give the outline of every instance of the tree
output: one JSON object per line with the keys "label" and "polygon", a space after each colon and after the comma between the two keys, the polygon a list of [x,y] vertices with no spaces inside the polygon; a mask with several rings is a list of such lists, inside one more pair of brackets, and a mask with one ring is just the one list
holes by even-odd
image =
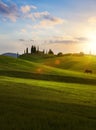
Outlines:
{"label": "tree", "polygon": [[26,48],[26,54],[28,54],[28,48]]}
{"label": "tree", "polygon": [[31,50],[31,54],[38,52],[37,51],[36,46],[33,46],[32,44]]}
{"label": "tree", "polygon": [[34,49],[33,44],[31,47],[31,55],[33,53]]}
{"label": "tree", "polygon": [[50,49],[49,48],[48,54],[54,55],[54,52]]}
{"label": "tree", "polygon": [[35,45],[33,49],[34,53],[36,53],[36,49]]}
{"label": "tree", "polygon": [[36,52],[39,53],[39,46],[37,46]]}
{"label": "tree", "polygon": [[42,53],[45,54],[45,51],[44,48]]}
{"label": "tree", "polygon": [[60,52],[56,55],[58,56],[62,56],[63,54],[64,53]]}

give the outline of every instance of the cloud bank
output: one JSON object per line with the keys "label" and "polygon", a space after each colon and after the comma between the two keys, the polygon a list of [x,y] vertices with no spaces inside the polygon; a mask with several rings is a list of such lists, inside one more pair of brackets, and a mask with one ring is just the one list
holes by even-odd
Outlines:
{"label": "cloud bank", "polygon": [[26,6],[22,6],[21,9],[22,13],[27,13],[34,9],[37,9],[37,7],[32,5],[31,6],[29,5],[24,5]]}
{"label": "cloud bank", "polygon": [[[39,12],[37,10],[38,8],[36,6],[32,5],[24,5],[20,6],[20,7],[15,4],[16,3],[10,3],[10,1],[8,5],[8,3],[3,3],[5,2],[0,1],[0,15],[2,20],[5,21],[9,20],[13,22],[15,22],[19,19],[24,20],[24,19],[26,20],[30,19],[28,20],[32,20],[32,22],[34,22],[38,21],[38,23],[33,27],[36,28],[45,28],[49,26],[50,27],[60,24],[63,24],[64,20],[60,18],[53,16],[47,11]],[[21,31],[25,33],[25,30],[23,30]]]}
{"label": "cloud bank", "polygon": [[16,21],[16,20],[19,16],[18,12],[18,8],[16,4],[12,4],[8,5],[4,3],[1,1],[0,2],[0,13],[2,17],[6,19],[7,18],[14,22]]}
{"label": "cloud bank", "polygon": [[53,44],[51,43],[60,44],[71,44],[84,43],[88,41],[88,38],[84,37],[73,37],[73,38],[69,40],[70,39],[66,39],[62,40],[63,39],[59,40],[61,39],[57,40],[50,40],[49,43]]}

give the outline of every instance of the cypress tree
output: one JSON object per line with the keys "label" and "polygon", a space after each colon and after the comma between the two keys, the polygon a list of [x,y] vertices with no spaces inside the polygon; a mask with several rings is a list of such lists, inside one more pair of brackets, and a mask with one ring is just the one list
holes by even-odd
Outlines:
{"label": "cypress tree", "polygon": [[48,54],[54,55],[54,52],[50,49],[49,48]]}
{"label": "cypress tree", "polygon": [[26,54],[28,54],[28,48],[26,48]]}
{"label": "cypress tree", "polygon": [[31,51],[31,55],[34,51],[34,48],[32,44]]}

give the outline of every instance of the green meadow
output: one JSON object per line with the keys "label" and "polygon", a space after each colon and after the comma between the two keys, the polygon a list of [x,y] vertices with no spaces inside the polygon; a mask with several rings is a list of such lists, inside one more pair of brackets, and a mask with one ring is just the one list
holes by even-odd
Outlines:
{"label": "green meadow", "polygon": [[[17,59],[4,56],[0,56],[0,130],[96,130],[96,57],[87,55],[83,56],[52,56],[54,57],[48,56],[40,56],[24,55]],[[94,72],[92,74],[88,74],[84,73],[84,69],[90,69]]]}

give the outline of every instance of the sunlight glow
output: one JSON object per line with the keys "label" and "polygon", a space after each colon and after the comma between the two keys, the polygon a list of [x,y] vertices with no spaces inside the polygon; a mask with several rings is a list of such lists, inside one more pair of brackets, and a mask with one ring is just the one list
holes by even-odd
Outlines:
{"label": "sunlight glow", "polygon": [[94,54],[96,54],[96,32],[91,32],[93,33],[89,33],[87,37],[88,37],[88,43],[86,45],[86,51],[89,51],[89,53]]}

